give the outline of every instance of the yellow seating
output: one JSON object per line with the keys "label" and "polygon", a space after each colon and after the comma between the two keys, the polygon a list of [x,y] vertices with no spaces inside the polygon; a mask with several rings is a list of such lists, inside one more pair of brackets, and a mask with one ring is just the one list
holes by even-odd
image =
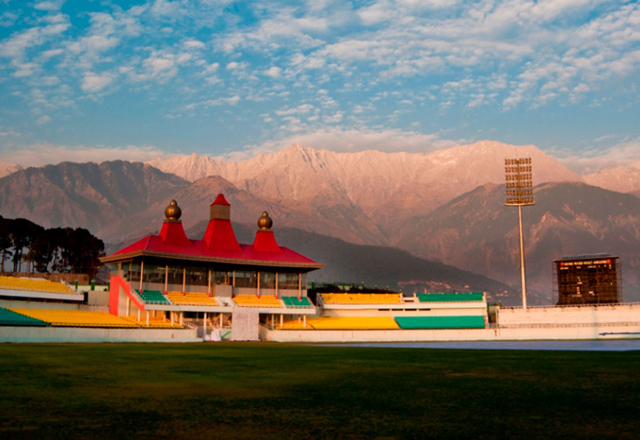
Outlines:
{"label": "yellow seating", "polygon": [[184,293],[176,291],[170,291],[166,293],[172,303],[180,305],[201,305],[218,306],[219,304],[214,297],[209,297],[207,293],[197,292],[186,292]]}
{"label": "yellow seating", "polygon": [[18,308],[7,308],[7,309],[20,314],[49,323],[53,326],[78,327],[138,327],[138,325],[132,323],[120,317],[104,312],[60,310],[34,309]]}
{"label": "yellow seating", "polygon": [[350,293],[326,293],[321,295],[325,304],[396,304],[400,303],[400,294],[398,293],[375,294],[357,293],[352,294]]}
{"label": "yellow seating", "polygon": [[66,284],[59,282],[55,282],[44,279],[30,278],[20,278],[4,276],[0,276],[0,289],[20,290],[42,292],[73,294],[78,293],[70,289]]}
{"label": "yellow seating", "polygon": [[177,320],[174,320],[174,324],[172,326],[170,320],[162,317],[149,317],[149,324],[147,327],[146,321],[146,317],[142,316],[140,321],[137,320],[137,317],[130,316],[128,317],[120,317],[124,320],[138,327],[149,328],[185,328],[179,324]]}
{"label": "yellow seating", "polygon": [[[286,330],[298,330],[302,329],[313,330],[376,330],[380,329],[387,330],[400,329],[393,317],[321,317],[319,318],[307,318],[305,328],[304,321],[300,320],[285,322],[282,328]],[[276,329],[281,328],[276,325]]]}
{"label": "yellow seating", "polygon": [[283,307],[282,302],[274,296],[267,295],[263,295],[259,297],[252,295],[241,294],[239,295],[235,295],[233,299],[239,307],[261,307],[278,308]]}
{"label": "yellow seating", "polygon": [[[68,310],[29,309],[25,308],[8,308],[6,309],[25,316],[47,322],[52,326],[69,327],[88,327],[131,328],[147,327],[145,317],[138,321],[136,317],[119,317],[106,312],[100,312]],[[173,327],[170,320],[166,320],[161,317],[150,317],[149,322],[149,328],[185,328],[174,321]]]}

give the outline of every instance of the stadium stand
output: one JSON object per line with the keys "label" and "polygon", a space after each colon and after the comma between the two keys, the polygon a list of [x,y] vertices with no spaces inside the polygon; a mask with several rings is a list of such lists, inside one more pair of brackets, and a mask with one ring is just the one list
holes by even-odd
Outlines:
{"label": "stadium stand", "polygon": [[411,317],[396,317],[395,320],[402,329],[468,329],[485,328],[485,321],[483,316],[475,316],[435,316],[431,317],[427,316]]}
{"label": "stadium stand", "polygon": [[309,298],[305,297],[300,298],[293,296],[285,296],[281,298],[283,302],[287,308],[306,308],[313,307]]}
{"label": "stadium stand", "polygon": [[138,327],[138,325],[133,324],[122,318],[105,312],[74,311],[64,310],[31,309],[19,308],[7,308],[11,311],[28,317],[46,322],[53,326],[76,327],[114,327],[118,328],[125,327]]}
{"label": "stadium stand", "polygon": [[179,305],[195,305],[216,306],[220,305],[214,297],[209,297],[208,294],[199,292],[186,292],[184,293],[176,291],[167,291],[167,296],[172,303]]}
{"label": "stadium stand", "polygon": [[50,324],[41,320],[26,316],[4,308],[0,308],[0,326],[49,326]]}
{"label": "stadium stand", "polygon": [[327,294],[321,294],[324,303],[329,304],[396,304],[400,303],[400,293],[384,294],[373,294],[357,293],[353,294],[345,293],[329,293]]}
{"label": "stadium stand", "polygon": [[422,293],[417,295],[419,302],[423,303],[426,302],[449,302],[472,301],[483,301],[483,292],[466,292],[464,293],[436,293],[426,294]]}
{"label": "stadium stand", "polygon": [[238,306],[243,307],[260,307],[279,308],[283,307],[281,301],[274,296],[268,295],[263,295],[259,297],[254,295],[240,294],[239,295],[235,295],[233,299]]}
{"label": "stadium stand", "polygon": [[26,278],[20,278],[4,276],[0,276],[0,289],[17,290],[54,293],[73,294],[78,294],[65,284],[60,282],[55,282],[44,279]]}
{"label": "stadium stand", "polygon": [[284,323],[282,329],[301,330],[301,329],[314,330],[394,330],[399,328],[396,322],[392,317],[320,317],[318,318],[307,318],[305,327],[303,322],[297,321],[291,321]]}
{"label": "stadium stand", "polygon": [[135,291],[143,301],[146,304],[154,304],[169,305],[172,303],[164,295],[161,291],[153,290],[145,290],[141,291],[135,288]]}

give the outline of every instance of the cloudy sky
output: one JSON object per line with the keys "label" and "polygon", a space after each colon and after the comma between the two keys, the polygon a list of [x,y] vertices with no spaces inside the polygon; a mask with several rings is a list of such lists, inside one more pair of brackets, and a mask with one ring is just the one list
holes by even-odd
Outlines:
{"label": "cloudy sky", "polygon": [[591,164],[602,157],[611,163],[640,159],[640,8],[636,1],[565,0],[481,0],[477,1],[427,0],[242,2],[193,0],[116,1],[0,0],[0,162],[31,164],[120,158],[146,160],[158,154],[203,154],[225,158],[238,158],[281,149],[293,143],[339,151],[354,151],[371,148],[389,151],[424,151],[486,139],[521,145],[532,144],[569,162]]}

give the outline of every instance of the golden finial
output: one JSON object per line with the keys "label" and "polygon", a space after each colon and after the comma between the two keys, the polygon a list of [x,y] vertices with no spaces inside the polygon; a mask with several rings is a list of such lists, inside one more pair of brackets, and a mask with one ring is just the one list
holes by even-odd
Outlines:
{"label": "golden finial", "polygon": [[270,230],[273,224],[273,222],[266,211],[264,211],[259,219],[257,223],[260,230]]}
{"label": "golden finial", "polygon": [[165,214],[166,220],[171,221],[178,221],[180,218],[182,213],[180,208],[175,200],[171,200],[170,204],[169,205],[165,210]]}

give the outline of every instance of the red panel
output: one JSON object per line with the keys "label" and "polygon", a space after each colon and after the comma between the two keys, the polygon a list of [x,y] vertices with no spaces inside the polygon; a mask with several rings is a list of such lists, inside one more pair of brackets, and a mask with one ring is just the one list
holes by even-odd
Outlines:
{"label": "red panel", "polygon": [[166,245],[175,246],[191,247],[193,245],[187,237],[183,226],[181,222],[177,222],[165,221],[163,225],[159,235],[163,241]]}
{"label": "red panel", "polygon": [[274,236],[273,231],[258,230],[255,237],[253,245],[254,250],[257,252],[280,253],[281,255],[283,252],[277,243]]}
{"label": "red panel", "polygon": [[231,251],[240,252],[241,250],[237,240],[230,221],[229,220],[215,219],[211,219],[204,234],[203,241],[209,249],[214,250]]}

